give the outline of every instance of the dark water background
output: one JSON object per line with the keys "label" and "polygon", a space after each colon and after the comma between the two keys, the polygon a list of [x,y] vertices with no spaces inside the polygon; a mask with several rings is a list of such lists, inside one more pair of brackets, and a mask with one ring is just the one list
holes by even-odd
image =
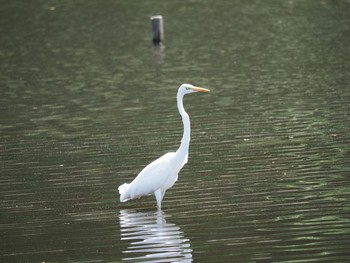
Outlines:
{"label": "dark water background", "polygon": [[[350,257],[350,154],[350,1],[118,1],[16,1],[0,1],[0,206],[1,262],[170,262],[347,262]],[[162,211],[156,211],[154,196],[122,204],[118,203],[117,185],[131,181],[144,166],[167,151],[174,151],[178,146],[183,132],[175,101],[177,87],[184,81],[211,89],[211,94],[193,94],[185,97],[185,107],[191,117],[192,133],[189,162],[183,169],[176,184],[165,196]],[[165,41],[163,49],[151,47],[149,16],[156,14],[164,15]]]}

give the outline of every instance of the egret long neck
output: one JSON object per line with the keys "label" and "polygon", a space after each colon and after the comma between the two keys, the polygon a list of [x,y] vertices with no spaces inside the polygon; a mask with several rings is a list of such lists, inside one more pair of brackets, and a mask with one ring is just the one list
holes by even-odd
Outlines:
{"label": "egret long neck", "polygon": [[177,150],[176,154],[178,158],[183,159],[183,165],[188,162],[187,161],[189,148],[190,140],[190,121],[189,116],[186,112],[183,105],[183,96],[185,95],[177,93],[177,104],[179,112],[182,118],[183,126],[183,135],[179,149]]}

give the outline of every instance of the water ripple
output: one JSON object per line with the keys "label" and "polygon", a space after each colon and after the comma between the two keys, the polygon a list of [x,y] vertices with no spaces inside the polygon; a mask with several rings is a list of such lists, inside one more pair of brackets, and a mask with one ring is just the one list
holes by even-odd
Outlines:
{"label": "water ripple", "polygon": [[185,238],[182,230],[175,224],[166,222],[165,218],[170,217],[163,212],[159,210],[156,212],[139,212],[132,210],[121,210],[119,215],[121,231],[121,240],[127,241],[128,245],[127,249],[123,251],[124,256],[123,260],[127,261],[138,262],[192,262],[192,251],[189,239]]}

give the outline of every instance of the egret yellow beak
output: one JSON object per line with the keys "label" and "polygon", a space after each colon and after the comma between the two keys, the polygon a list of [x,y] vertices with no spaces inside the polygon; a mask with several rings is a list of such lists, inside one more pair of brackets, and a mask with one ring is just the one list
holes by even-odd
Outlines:
{"label": "egret yellow beak", "polygon": [[198,92],[208,92],[211,90],[203,88],[199,87],[192,87],[191,89]]}

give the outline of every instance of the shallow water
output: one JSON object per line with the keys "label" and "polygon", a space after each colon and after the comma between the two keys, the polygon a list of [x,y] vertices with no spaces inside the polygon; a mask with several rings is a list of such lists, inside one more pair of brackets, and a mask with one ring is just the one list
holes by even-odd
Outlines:
{"label": "shallow water", "polygon": [[[350,243],[349,200],[350,92],[349,1],[249,1],[196,1],[146,2],[106,1],[102,3],[87,1],[53,1],[3,2],[0,17],[0,50],[1,89],[0,106],[0,205],[1,261],[8,262],[216,262],[346,262],[350,255],[348,249]],[[131,181],[144,166],[166,152],[176,150],[181,140],[182,128],[175,101],[177,88],[184,81],[211,89],[210,94],[193,94],[185,97],[185,107],[191,118],[192,132],[189,161],[180,173],[178,182],[165,195],[161,211],[157,211],[154,196],[120,204],[116,190],[118,185]],[[164,16],[165,42],[162,48],[151,47],[149,16],[160,13]]]}

